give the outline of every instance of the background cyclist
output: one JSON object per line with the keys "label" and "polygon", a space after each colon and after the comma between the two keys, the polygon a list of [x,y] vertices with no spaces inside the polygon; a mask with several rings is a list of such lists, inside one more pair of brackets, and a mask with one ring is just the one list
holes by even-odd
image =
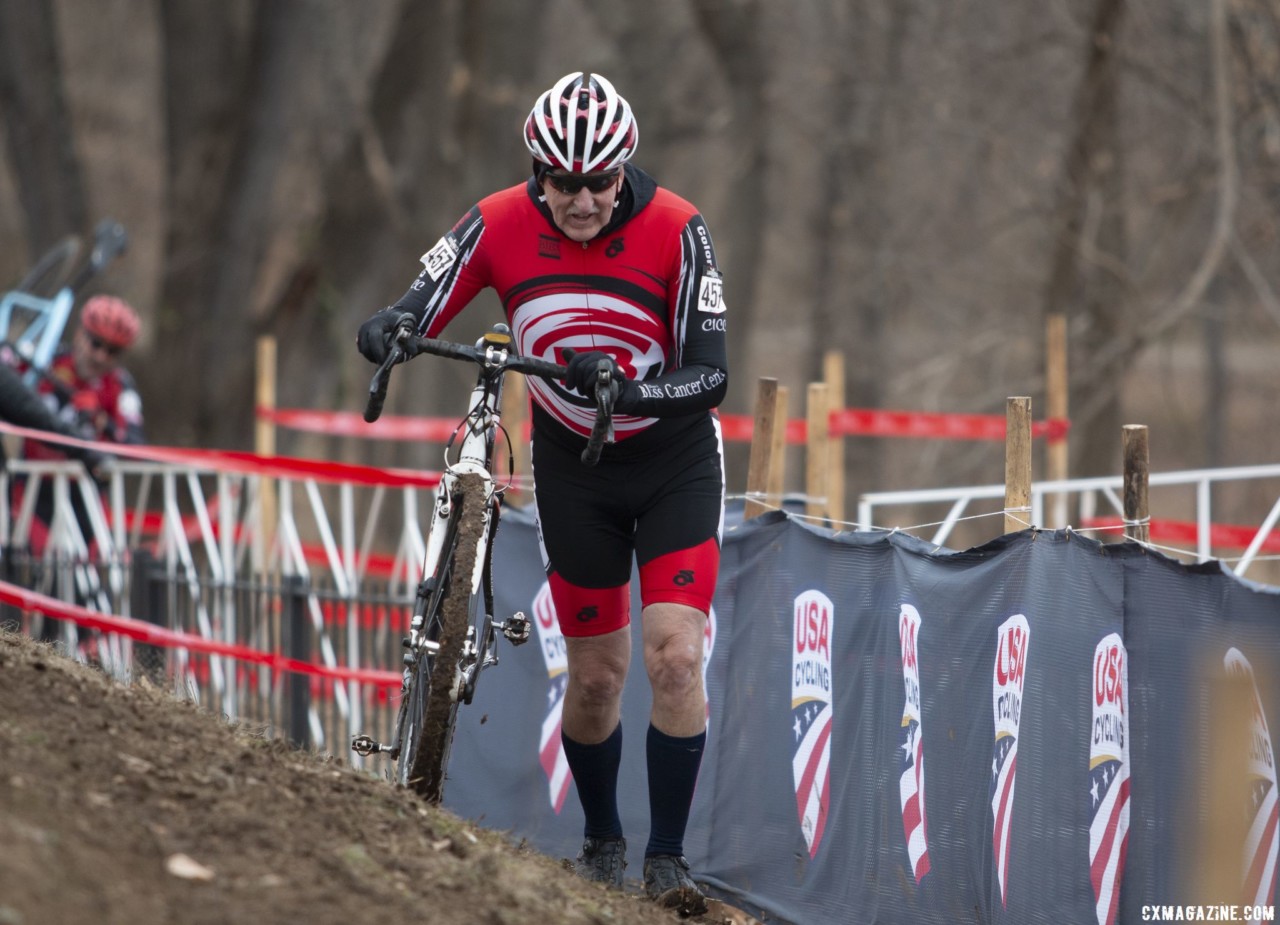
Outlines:
{"label": "background cyclist", "polygon": [[[109,443],[138,444],[145,442],[141,399],[130,373],[120,364],[124,353],[136,340],[141,328],[139,316],[126,301],[110,295],[95,295],[85,302],[69,347],[62,348],[51,361],[47,373],[37,381],[36,390],[66,431],[86,440]],[[47,479],[42,481],[35,511],[39,524],[33,524],[32,547],[37,554],[44,546],[45,528],[52,520],[54,500],[52,486]],[[21,455],[28,460],[66,459],[68,451],[56,445],[29,440],[23,442]],[[82,527],[87,526],[87,515],[78,494],[72,494],[75,512]]]}

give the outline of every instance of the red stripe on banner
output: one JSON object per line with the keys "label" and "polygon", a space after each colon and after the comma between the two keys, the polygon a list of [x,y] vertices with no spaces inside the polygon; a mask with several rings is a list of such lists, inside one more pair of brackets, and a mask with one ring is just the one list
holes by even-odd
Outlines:
{"label": "red stripe on banner", "polygon": [[[1118,787],[1116,798],[1112,805],[1105,830],[1096,854],[1091,864],[1090,874],[1095,897],[1101,897],[1107,867],[1112,851],[1120,849],[1127,836],[1127,829],[1119,844],[1116,840],[1116,835],[1122,814],[1128,806],[1130,781],[1127,776]],[[1117,868],[1111,887],[1118,893],[1118,885],[1122,880],[1123,869]]]}
{"label": "red stripe on banner", "polygon": [[995,859],[1001,892],[1002,905],[1007,902],[1007,870],[1009,845],[1004,832],[1006,814],[1011,813],[1010,798],[1013,791],[1016,769],[1016,752],[1009,760],[1007,776],[1004,780],[1000,795],[999,809],[995,816],[995,822],[993,832],[993,843]]}
{"label": "red stripe on banner", "polygon": [[166,629],[147,622],[121,616],[98,613],[6,582],[0,582],[0,602],[55,618],[69,620],[81,626],[121,635],[146,644],[232,658],[266,666],[275,670],[286,671],[383,687],[401,687],[401,677],[398,673],[369,669],[338,668],[314,664],[238,645],[219,642],[183,632]]}
{"label": "red stripe on banner", "polygon": [[[1005,440],[1006,417],[1002,415],[953,414],[859,409],[832,411],[830,418],[831,436],[867,436],[948,439]],[[349,412],[330,412],[259,407],[256,411],[257,417],[287,428],[336,436],[357,436],[366,438],[447,442],[459,426],[455,419],[406,416],[385,416],[372,423],[365,422],[362,416]],[[754,424],[753,416],[720,414],[723,437],[728,442],[751,442]],[[1048,419],[1032,423],[1032,437],[1058,442],[1068,434],[1070,422],[1064,419]],[[807,439],[807,422],[803,419],[789,419],[786,424],[786,443],[803,444]]]}
{"label": "red stripe on banner", "polygon": [[320,460],[262,455],[238,451],[147,446],[86,441],[0,422],[0,431],[51,444],[93,449],[106,455],[144,461],[174,464],[216,471],[284,478],[304,478],[333,483],[350,483],[369,486],[433,488],[439,483],[440,473],[393,468],[380,468]]}
{"label": "red stripe on banner", "polygon": [[291,429],[337,436],[354,436],[373,439],[386,439],[434,442],[447,442],[458,428],[460,422],[455,419],[386,415],[373,422],[366,422],[362,415],[351,412],[292,409],[276,409],[260,406],[256,410],[257,418]]}
{"label": "red stripe on banner", "polygon": [[[1157,541],[1194,545],[1198,538],[1198,526],[1193,522],[1153,519],[1149,523],[1149,536],[1152,541]],[[1258,531],[1257,527],[1234,525],[1211,524],[1209,530],[1209,542],[1213,548],[1245,549],[1251,544]],[[1123,528],[1122,519],[1112,517],[1091,517],[1082,519],[1081,529]],[[1258,551],[1271,553],[1280,552],[1280,531],[1271,531],[1262,543]]]}
{"label": "red stripe on banner", "polygon": [[[815,779],[823,758],[823,752],[830,738],[832,723],[832,713],[828,708],[819,735],[814,744],[797,789],[797,801],[800,820],[803,822],[805,809],[809,800],[809,795],[814,786]],[[818,814],[810,847],[810,858],[816,857],[824,830],[828,806],[829,768],[828,773],[824,778],[818,794]]]}
{"label": "red stripe on banner", "polygon": [[[830,414],[831,436],[863,436],[987,440],[1004,441],[1006,434],[1006,418],[1002,415],[969,415],[858,409],[844,409]],[[751,442],[755,419],[746,415],[720,415],[724,439],[731,442]],[[1050,442],[1057,442],[1064,438],[1069,429],[1069,420],[1050,419],[1032,423],[1032,438],[1044,437]],[[803,419],[788,419],[786,426],[786,443],[803,445],[807,440],[807,421]]]}

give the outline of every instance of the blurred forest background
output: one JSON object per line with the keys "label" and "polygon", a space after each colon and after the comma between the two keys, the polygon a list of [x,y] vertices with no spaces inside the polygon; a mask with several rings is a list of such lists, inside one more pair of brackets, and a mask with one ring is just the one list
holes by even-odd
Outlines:
{"label": "blurred forest background", "polygon": [[[406,290],[422,254],[476,199],[528,176],[520,126],[535,97],[566,71],[599,70],[630,100],[642,128],[637,163],[704,212],[725,269],[731,345],[730,413],[750,413],[757,376],[773,376],[789,387],[794,415],[828,348],[845,353],[850,407],[1003,414],[1006,396],[1031,395],[1034,418],[1044,418],[1045,317],[1064,312],[1069,328],[1071,475],[1119,475],[1122,424],[1149,424],[1153,472],[1280,460],[1275,394],[1280,366],[1280,4],[1271,0],[649,0],[0,0],[0,285],[13,283],[49,245],[111,216],[130,232],[130,252],[94,285],[132,300],[147,326],[128,364],[141,384],[153,443],[252,448],[255,338],[268,332],[279,338],[279,406],[358,411],[371,369],[353,348],[359,322]],[[849,513],[859,491],[998,483],[1004,478],[1002,444],[854,438],[847,449]],[[418,360],[392,385],[389,413],[454,414],[471,373],[454,364]],[[284,454],[436,468],[439,459],[402,446],[294,435],[280,442]],[[489,293],[447,332],[469,342],[501,314]],[[729,489],[745,490],[745,445],[730,455]],[[1263,512],[1246,510],[1235,519],[1257,524]]]}

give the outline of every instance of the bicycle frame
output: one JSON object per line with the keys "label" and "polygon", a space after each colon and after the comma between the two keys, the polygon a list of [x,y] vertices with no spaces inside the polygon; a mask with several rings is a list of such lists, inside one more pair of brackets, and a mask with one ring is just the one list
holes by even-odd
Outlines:
{"label": "bicycle frame", "polygon": [[[478,477],[483,485],[483,526],[478,542],[474,569],[469,581],[471,601],[476,601],[483,585],[486,591],[484,628],[478,632],[474,618],[464,650],[464,660],[471,672],[455,680],[453,699],[470,703],[480,670],[497,661],[488,587],[490,557],[487,553],[498,515],[498,508],[494,500],[500,493],[493,475],[493,453],[501,423],[500,406],[507,350],[486,344],[486,353],[476,384],[471,393],[467,414],[459,428],[463,435],[456,462],[450,464],[449,457],[452,441],[445,447],[445,468],[436,491],[422,571],[423,577],[437,574],[448,537],[452,501],[459,478],[466,473]],[[408,646],[415,651],[435,645],[422,638],[424,615],[414,613]]]}
{"label": "bicycle frame", "polygon": [[[445,468],[435,494],[419,586],[406,648],[402,700],[390,746],[363,735],[354,737],[350,747],[360,755],[387,752],[396,762],[395,779],[432,802],[440,802],[459,705],[472,702],[480,672],[498,662],[496,639],[499,633],[515,646],[528,640],[532,624],[522,612],[498,623],[493,619],[492,548],[504,487],[495,483],[493,457],[501,422],[500,407],[505,373],[515,371],[560,380],[568,373],[565,366],[513,353],[511,330],[498,324],[472,347],[414,336],[415,318],[406,313],[397,319],[389,352],[372,379],[364,415],[370,423],[382,413],[390,370],[399,362],[423,352],[475,362],[479,370],[464,419],[445,448]],[[618,392],[609,361],[601,360],[596,368],[596,419],[583,462],[594,466],[612,432],[612,411]],[[449,459],[456,442],[456,460]]]}
{"label": "bicycle frame", "polygon": [[[0,297],[0,340],[30,365],[24,376],[24,383],[31,389],[48,368],[59,345],[80,290],[97,274],[124,251],[127,245],[127,235],[119,223],[109,219],[100,222],[95,231],[94,245],[84,265],[51,296],[46,298],[25,290],[22,285]],[[79,250],[79,239],[72,236],[44,258],[70,256]]]}

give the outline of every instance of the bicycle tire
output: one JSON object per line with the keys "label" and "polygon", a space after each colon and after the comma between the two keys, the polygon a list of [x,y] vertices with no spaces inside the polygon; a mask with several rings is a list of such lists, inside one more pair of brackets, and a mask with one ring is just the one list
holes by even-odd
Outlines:
{"label": "bicycle tire", "polygon": [[[407,755],[415,750],[420,739],[422,715],[424,711],[429,682],[431,667],[427,659],[423,658],[414,662],[409,680],[403,694],[396,724],[396,740],[401,754]],[[394,770],[394,781],[401,786],[408,786],[410,777],[410,761],[397,759]]]}
{"label": "bicycle tire", "polygon": [[[410,787],[413,759],[419,747],[423,719],[435,657],[421,648],[412,659],[404,687],[394,730],[392,756],[396,763],[393,774],[395,782],[401,786]],[[455,506],[445,522],[443,542],[432,575],[424,577],[418,588],[413,611],[415,621],[422,618],[418,631],[426,642],[438,644],[442,632],[441,598],[448,583],[454,557],[461,508]]]}
{"label": "bicycle tire", "polygon": [[429,672],[427,697],[421,717],[420,734],[408,757],[407,785],[430,803],[441,802],[460,700],[454,688],[468,633],[473,600],[471,580],[476,567],[478,546],[484,529],[485,501],[484,479],[479,475],[465,474],[458,477],[451,500],[456,516],[456,532],[452,546],[444,551],[449,560],[438,572],[447,573],[447,580],[438,583],[440,626],[439,648],[432,660],[436,669]]}

